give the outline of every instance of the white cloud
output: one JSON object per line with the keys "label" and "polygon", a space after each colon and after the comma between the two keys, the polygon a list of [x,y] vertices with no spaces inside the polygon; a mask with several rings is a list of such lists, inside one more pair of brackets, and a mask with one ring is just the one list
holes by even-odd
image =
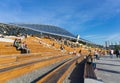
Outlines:
{"label": "white cloud", "polygon": [[[79,10],[79,7],[74,6],[71,5],[73,4],[67,4],[67,3],[60,7],[55,7],[57,8],[56,10],[53,6],[54,10],[50,11],[49,12],[49,8],[48,10],[43,10],[40,12],[38,12],[37,16],[31,15],[30,12],[29,12],[28,16],[31,17],[23,21],[27,21],[31,20],[29,21],[41,22],[51,24],[51,23],[54,24],[61,25],[59,26],[66,24],[68,24],[72,27],[68,27],[70,28],[74,27],[76,25],[80,26],[81,24],[85,24],[85,23],[98,18],[104,18],[104,21],[106,17],[107,18],[111,17],[109,15],[110,13],[110,15],[114,13],[116,13],[112,10],[115,10],[117,6],[118,8],[119,6],[119,0],[113,1],[115,0],[107,0],[103,2],[101,2],[101,5],[88,10]],[[18,0],[18,2],[14,0],[13,3],[14,6],[15,4],[14,11],[8,12],[10,11],[6,12],[2,12],[5,13],[9,13],[9,16],[12,17],[16,18],[15,22],[16,21],[20,21],[19,22],[21,21],[21,23],[26,15],[27,18],[27,14],[24,14],[21,9],[22,5],[21,6]],[[9,8],[9,1],[10,1],[12,0],[7,0],[8,3],[7,4],[3,3],[0,4],[4,5],[3,8],[3,9],[7,7]],[[85,1],[84,3],[85,5],[90,4]],[[74,23],[70,23],[72,22],[72,19],[74,19]],[[116,9],[118,10],[116,10],[118,13],[119,8]],[[80,1],[81,3],[79,4],[82,4],[82,1]],[[76,3],[77,5],[78,6],[78,3]],[[21,14],[22,12],[22,16],[21,17]],[[29,16],[30,13],[31,16]],[[95,26],[97,26],[96,23]],[[34,14],[33,11],[32,13]],[[5,19],[4,15],[3,16]],[[95,5],[94,3],[93,5]],[[40,15],[38,14],[40,13]],[[107,17],[106,15],[107,13]],[[104,17],[105,14],[105,18]],[[8,18],[7,16],[6,18]],[[22,18],[20,18],[22,17],[24,17]],[[79,30],[79,27],[78,28]]]}
{"label": "white cloud", "polygon": [[87,35],[83,37],[87,38],[93,38],[98,36],[96,35]]}
{"label": "white cloud", "polygon": [[102,35],[87,35],[82,37],[93,42],[96,42],[98,44],[104,44],[105,41],[114,42],[120,42],[120,33],[113,33],[115,34],[104,35],[106,34]]}
{"label": "white cloud", "polygon": [[107,37],[106,40],[113,41],[120,41],[120,33],[115,33],[117,34],[112,34]]}
{"label": "white cloud", "polygon": [[92,35],[88,35],[84,36],[85,38],[96,39],[103,39],[107,37],[108,36],[103,35],[99,35],[96,34]]}
{"label": "white cloud", "polygon": [[[105,0],[99,1],[95,0],[98,2],[100,2],[98,7],[95,3],[88,3],[87,0],[83,0],[84,4],[83,4],[81,0],[77,0],[81,2],[81,3],[77,2],[76,4],[71,1],[71,3],[67,2],[65,2],[57,6],[57,4],[55,7],[51,5],[53,7],[46,8],[48,7],[38,8],[38,10],[35,8],[34,12],[31,11],[33,11],[32,9],[28,11],[23,11],[22,7],[24,7],[18,2],[22,2],[24,0],[15,0],[11,2],[11,0],[3,1],[5,2],[0,2],[0,21],[7,22],[25,22],[45,24],[50,24],[58,26],[65,28],[71,32],[79,34],[81,33],[78,33],[83,31],[83,34],[85,30],[91,29],[91,27],[95,27],[101,25],[105,23],[105,21],[109,20],[112,17],[119,13],[120,13],[120,0]],[[100,41],[104,41],[108,40],[112,41],[114,40],[118,41],[119,38],[120,40],[120,34],[116,33],[117,34],[105,35],[87,35],[82,38],[85,38],[91,40],[95,40],[95,41],[100,39]],[[90,8],[84,10],[82,7],[84,5],[86,9],[86,7],[90,4],[92,4],[91,7],[93,4],[93,8],[90,7]],[[88,25],[87,23],[92,21],[94,20],[98,20],[98,22],[91,23]],[[11,8],[11,5],[8,4],[11,3],[15,7],[12,7],[14,9],[8,9]],[[91,0],[90,2],[92,2]]]}

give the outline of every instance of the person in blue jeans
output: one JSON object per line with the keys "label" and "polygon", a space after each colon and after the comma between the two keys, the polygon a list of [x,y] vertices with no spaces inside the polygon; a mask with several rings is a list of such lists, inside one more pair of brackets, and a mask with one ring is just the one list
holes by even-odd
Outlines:
{"label": "person in blue jeans", "polygon": [[93,66],[94,70],[96,69],[95,56],[93,55],[91,55],[91,52],[87,57],[87,63]]}

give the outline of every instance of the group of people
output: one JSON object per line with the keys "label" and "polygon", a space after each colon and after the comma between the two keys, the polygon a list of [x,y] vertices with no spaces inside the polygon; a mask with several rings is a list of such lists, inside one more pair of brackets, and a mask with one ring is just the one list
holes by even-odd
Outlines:
{"label": "group of people", "polygon": [[91,50],[90,49],[89,54],[86,58],[88,64],[92,65],[94,69],[96,69],[96,65],[95,60],[99,60],[101,55],[101,51],[97,50],[94,50],[93,54]]}
{"label": "group of people", "polygon": [[116,55],[117,58],[120,58],[120,50],[116,49],[116,50],[111,49],[109,52],[111,58],[113,58],[113,55]]}
{"label": "group of people", "polygon": [[16,46],[16,49],[21,51],[21,54],[28,53],[30,53],[30,50],[27,45],[25,41],[23,42],[22,43],[21,39],[15,39],[13,45],[15,48]]}
{"label": "group of people", "polygon": [[96,68],[96,65],[94,56],[90,54],[86,57],[87,63],[87,64],[92,65],[95,71]]}

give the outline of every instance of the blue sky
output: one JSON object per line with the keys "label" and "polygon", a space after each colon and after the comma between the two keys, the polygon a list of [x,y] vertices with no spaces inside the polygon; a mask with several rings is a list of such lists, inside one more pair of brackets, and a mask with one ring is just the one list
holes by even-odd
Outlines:
{"label": "blue sky", "polygon": [[0,22],[7,23],[33,23],[46,24],[55,25],[64,28],[69,31],[75,35],[80,34],[81,37],[83,38],[91,41],[98,44],[104,44],[104,41],[110,41],[114,43],[120,41],[120,0],[0,0]]}

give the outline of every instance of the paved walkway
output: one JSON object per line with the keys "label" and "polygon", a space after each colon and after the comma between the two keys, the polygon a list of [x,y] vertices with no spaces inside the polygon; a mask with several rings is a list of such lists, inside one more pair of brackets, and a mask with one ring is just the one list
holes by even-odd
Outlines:
{"label": "paved walkway", "polygon": [[105,56],[96,61],[97,65],[97,69],[96,74],[98,78],[99,80],[99,78],[103,80],[104,82],[105,83],[120,83],[120,58],[116,58],[115,56],[112,58],[111,59],[109,55],[108,55],[106,56]]}

